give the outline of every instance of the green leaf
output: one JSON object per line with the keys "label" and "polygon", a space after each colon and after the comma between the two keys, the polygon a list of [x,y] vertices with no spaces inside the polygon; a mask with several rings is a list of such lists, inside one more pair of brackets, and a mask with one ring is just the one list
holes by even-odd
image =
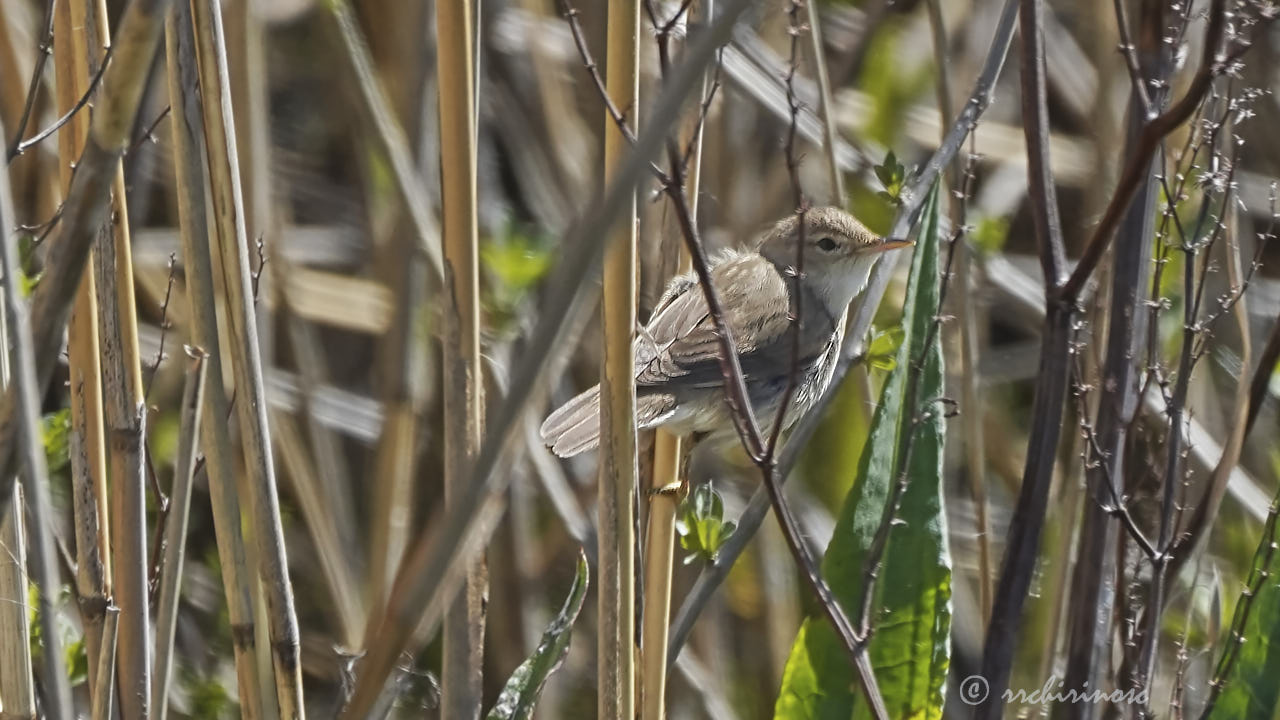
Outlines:
{"label": "green leaf", "polygon": [[681,505],[679,517],[675,526],[680,536],[681,546],[690,553],[685,559],[685,565],[700,559],[714,563],[720,550],[736,529],[735,523],[724,521],[723,500],[709,482],[700,485],[689,495]]}
{"label": "green leaf", "polygon": [[895,205],[901,204],[901,194],[903,189],[906,172],[905,168],[897,159],[891,149],[887,154],[882,164],[872,167],[877,178],[885,189],[877,195]]}
{"label": "green leaf", "polygon": [[[1275,520],[1280,501],[1279,495],[1272,503],[1271,512],[1256,551],[1247,584],[1249,588],[1257,588],[1250,607],[1248,598],[1250,591],[1246,589],[1237,604],[1231,631],[1223,636],[1225,647],[1215,677],[1225,680],[1225,686],[1208,717],[1212,720],[1225,718],[1244,720],[1272,720],[1280,707],[1280,684],[1275,681],[1280,675],[1280,572],[1280,553],[1274,549],[1280,541],[1280,527]],[[1235,660],[1228,669],[1227,655],[1235,651]],[[1237,633],[1244,643],[1235,649]]]}
{"label": "green leaf", "polygon": [[[943,414],[936,401],[943,396],[942,354],[936,338],[925,348],[929,329],[938,310],[938,255],[939,251],[938,192],[936,185],[929,197],[913,260],[904,306],[903,335],[896,357],[896,367],[887,380],[859,466],[843,469],[857,477],[842,508],[821,569],[848,614],[856,618],[861,599],[863,567],[894,482],[900,433],[914,432],[907,469],[909,480],[876,587],[870,656],[890,718],[941,718],[949,656],[951,573],[942,490]],[[824,618],[811,616],[804,622],[791,651],[774,714],[780,720],[871,717],[840,642]],[[903,408],[909,372],[923,358],[914,408]]]}
{"label": "green leaf", "polygon": [[42,439],[46,454],[48,473],[53,474],[60,473],[69,463],[70,416],[68,407],[42,417]]}
{"label": "green leaf", "polygon": [[892,371],[897,365],[897,355],[902,343],[905,333],[901,326],[896,326],[885,331],[877,332],[873,331],[873,336],[866,353],[866,360],[868,364],[875,368],[886,371]]}
{"label": "green leaf", "polygon": [[579,551],[576,575],[564,605],[557,617],[548,625],[537,648],[531,656],[514,671],[488,715],[486,720],[525,720],[531,717],[547,678],[559,667],[568,651],[573,623],[581,610],[588,586],[588,567],[585,555]]}

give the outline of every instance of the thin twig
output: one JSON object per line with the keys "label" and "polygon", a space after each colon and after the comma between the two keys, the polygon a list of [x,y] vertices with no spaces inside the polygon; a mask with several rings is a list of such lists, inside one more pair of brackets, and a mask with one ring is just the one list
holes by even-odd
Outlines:
{"label": "thin twig", "polygon": [[168,331],[171,327],[168,317],[169,305],[174,284],[177,259],[176,253],[171,253],[167,264],[168,272],[165,294],[160,309],[161,313],[159,325],[160,333],[158,347],[152,367],[144,389],[144,402],[149,399],[154,380],[165,357],[164,349]]}
{"label": "thin twig", "polygon": [[10,149],[7,161],[12,162],[14,158],[24,153],[29,149],[51,136],[69,122],[79,111],[85,107],[93,96],[107,69],[114,46],[107,49],[103,62],[91,80],[87,89],[70,109],[53,123],[28,140],[18,142]]}
{"label": "thin twig", "polygon": [[143,143],[147,142],[154,143],[158,142],[154,134],[160,123],[170,115],[172,110],[172,105],[167,105],[131,145],[125,153],[126,156],[132,155]]}
{"label": "thin twig", "polygon": [[191,495],[199,446],[200,424],[203,413],[204,392],[208,366],[206,354],[201,349],[188,347],[186,351],[190,359],[183,396],[179,443],[172,490],[176,513],[167,527],[164,557],[160,577],[160,592],[157,604],[155,678],[153,686],[152,709],[156,720],[166,720],[169,688],[172,680],[174,640],[188,526]]}
{"label": "thin twig", "polygon": [[10,163],[18,153],[17,149],[30,121],[47,62],[53,47],[55,0],[46,0],[44,17],[42,25],[44,29],[40,42],[37,48],[38,54],[34,64],[25,99],[23,109],[7,152],[7,158]]}
{"label": "thin twig", "polygon": [[[1249,46],[1243,45],[1226,54],[1220,54],[1225,28],[1226,0],[1212,0],[1201,64],[1182,98],[1158,116],[1144,123],[1133,150],[1129,155],[1111,200],[1090,237],[1074,270],[1057,294],[1062,302],[1074,302],[1114,236],[1116,228],[1147,173],[1153,156],[1163,138],[1180,126],[1196,110],[1209,90],[1213,79],[1224,72]],[[1263,24],[1269,24],[1276,15],[1264,17]]]}
{"label": "thin twig", "polygon": [[1119,48],[1124,58],[1129,73],[1132,90],[1139,99],[1144,121],[1153,118],[1153,108],[1136,50],[1131,37],[1130,27],[1125,6],[1126,0],[1113,0],[1115,14],[1120,42]]}

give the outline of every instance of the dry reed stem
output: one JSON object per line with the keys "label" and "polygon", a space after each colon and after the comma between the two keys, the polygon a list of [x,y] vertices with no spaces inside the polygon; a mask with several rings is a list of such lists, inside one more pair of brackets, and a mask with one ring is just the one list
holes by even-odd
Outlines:
{"label": "dry reed stem", "polygon": [[[20,483],[13,488],[14,498],[7,514],[0,523],[0,696],[3,700],[0,714],[16,718],[35,718],[37,709],[34,691],[30,639],[26,544],[24,535],[22,487]],[[4,367],[5,385],[9,382],[8,363],[5,357]],[[0,347],[8,347],[6,342]]]}
{"label": "dry reed stem", "polygon": [[[68,363],[70,379],[70,418],[75,440],[70,460],[77,563],[77,596],[84,624],[85,646],[89,657],[97,658],[105,610],[110,603],[112,570],[108,541],[109,522],[103,407],[97,314],[96,279],[93,268],[99,261],[91,259],[76,293],[68,331]],[[60,115],[69,111],[89,88],[86,12],[87,0],[55,3],[54,25],[55,35],[54,52],[57,110]],[[89,128],[89,113],[79,112],[58,133],[59,179],[64,199],[70,187],[75,163],[82,153]],[[96,686],[96,664],[90,662],[88,683],[91,693]]]}
{"label": "dry reed stem", "polygon": [[[635,374],[632,344],[637,312],[636,287],[637,245],[636,206],[634,195],[608,234],[604,255],[602,310],[603,355],[600,382],[600,454],[598,515],[599,599],[597,644],[598,718],[630,720],[636,711],[635,642],[635,572],[634,489],[638,486]],[[633,126],[639,111],[640,0],[621,0],[609,4],[607,16],[606,85],[609,95],[631,111]],[[628,142],[610,116],[604,116],[604,180],[611,183],[628,149]]]}
{"label": "dry reed stem", "polygon": [[[149,717],[151,666],[149,656],[151,647],[148,600],[149,565],[145,492],[144,440],[145,414],[137,333],[137,323],[123,164],[117,159],[112,190],[110,216],[99,233],[93,269],[96,281],[103,399],[108,435],[108,457],[110,465],[112,567],[113,605],[119,608],[116,641],[119,683],[121,690],[120,711],[127,717]],[[91,70],[98,71],[110,42],[105,0],[96,0],[92,16],[93,39],[86,43]]]}
{"label": "dry reed stem", "polygon": [[180,425],[177,456],[174,467],[174,478],[171,489],[163,558],[161,565],[156,615],[156,641],[155,682],[153,686],[152,709],[156,720],[165,720],[168,708],[168,691],[172,681],[174,642],[188,528],[191,497],[194,480],[208,365],[206,355],[201,349],[187,347],[188,360],[180,416]]}
{"label": "dry reed stem", "polygon": [[[444,231],[444,279],[445,293],[443,353],[444,461],[444,491],[446,511],[452,511],[466,487],[467,475],[482,441],[483,392],[480,359],[479,253],[477,227],[475,80],[472,7],[469,3],[436,3],[440,138]],[[463,588],[446,611],[443,630],[442,685],[442,711],[444,717],[478,718],[483,698],[482,672],[487,574],[482,554],[466,568]]]}
{"label": "dry reed stem", "polygon": [[118,645],[118,622],[120,614],[119,609],[113,605],[106,608],[102,630],[102,639],[98,656],[89,660],[89,664],[96,667],[96,676],[103,679],[94,690],[91,699],[91,716],[93,720],[109,720],[113,715],[113,701],[116,676],[116,665],[115,658]]}
{"label": "dry reed stem", "polygon": [[202,159],[203,127],[198,97],[196,57],[188,3],[178,3],[166,18],[166,51],[172,112],[173,147],[180,235],[185,266],[188,303],[191,310],[191,342],[207,352],[208,378],[201,431],[218,554],[227,603],[242,712],[246,718],[260,718],[261,696],[254,645],[254,624],[250,585],[254,576],[246,566],[246,551],[234,473],[235,464],[228,427],[229,403],[224,384],[216,317],[214,288],[205,202],[205,182]]}
{"label": "dry reed stem", "polygon": [[304,718],[298,628],[287,564],[267,414],[263,374],[253,297],[234,128],[221,15],[217,2],[207,0],[192,3],[208,166],[215,230],[228,308],[227,317],[231,345],[228,349],[239,400],[235,405],[240,423],[249,490],[252,525],[260,553],[258,575],[264,587],[269,614],[269,629],[277,696],[282,718]]}

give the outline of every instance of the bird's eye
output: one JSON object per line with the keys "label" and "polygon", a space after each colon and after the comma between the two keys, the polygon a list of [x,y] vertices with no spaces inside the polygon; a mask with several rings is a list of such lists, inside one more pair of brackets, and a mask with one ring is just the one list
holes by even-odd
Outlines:
{"label": "bird's eye", "polygon": [[837,249],[837,244],[835,240],[830,237],[822,237],[817,242],[818,248],[825,252],[831,252]]}

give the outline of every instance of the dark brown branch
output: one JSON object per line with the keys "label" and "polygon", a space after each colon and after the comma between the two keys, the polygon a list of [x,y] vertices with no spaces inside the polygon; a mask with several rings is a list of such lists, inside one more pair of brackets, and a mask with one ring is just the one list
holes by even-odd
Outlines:
{"label": "dark brown branch", "polygon": [[1020,24],[1022,70],[1021,79],[1024,126],[1028,156],[1029,193],[1047,301],[1047,310],[1026,460],[1018,501],[1010,526],[984,647],[981,676],[986,680],[991,691],[974,713],[976,718],[999,718],[1003,710],[1003,695],[1008,686],[1016,642],[1025,602],[1035,568],[1060,436],[1068,373],[1070,329],[1074,308],[1070,302],[1056,298],[1066,268],[1061,227],[1048,147],[1049,136],[1043,28],[1044,0],[1021,0]]}
{"label": "dark brown branch", "polygon": [[792,191],[792,199],[797,225],[796,263],[789,279],[793,303],[788,331],[790,342],[790,357],[786,383],[766,447],[764,460],[771,464],[775,456],[786,414],[795,394],[800,360],[800,326],[803,316],[803,294],[800,287],[804,276],[804,263],[806,240],[806,218],[808,202],[804,195],[799,175],[799,160],[796,148],[797,125],[801,104],[796,94],[794,81],[798,68],[799,38],[807,30],[799,17],[803,0],[791,0],[788,6],[790,44],[788,69],[785,79],[786,96],[790,117],[784,145],[784,157]]}
{"label": "dark brown branch", "polygon": [[1132,89],[1138,99],[1143,112],[1143,119],[1150,119],[1153,113],[1152,104],[1146,85],[1146,81],[1133,43],[1125,4],[1126,0],[1114,0],[1114,9],[1120,42],[1120,50],[1124,58],[1130,77]]}

